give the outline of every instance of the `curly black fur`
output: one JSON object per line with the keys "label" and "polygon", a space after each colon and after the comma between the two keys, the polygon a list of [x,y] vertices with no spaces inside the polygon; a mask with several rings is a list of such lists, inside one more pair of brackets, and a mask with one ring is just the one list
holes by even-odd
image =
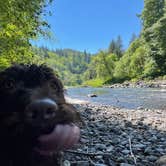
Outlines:
{"label": "curly black fur", "polygon": [[[16,65],[18,66],[13,66],[0,73],[0,162],[2,166],[47,166],[58,165],[55,160],[49,159],[42,159],[39,155],[34,153],[33,149],[38,143],[36,138],[42,134],[50,132],[56,124],[63,123],[69,123],[74,122],[77,118],[77,114],[73,106],[65,102],[63,91],[63,86],[61,82],[51,69],[43,65],[39,66],[35,65]],[[61,111],[58,112],[57,117],[50,121],[45,122],[41,121],[36,124],[32,124],[27,122],[25,116],[25,110],[28,104],[37,99],[41,99],[42,98],[49,98],[55,101],[58,105]]]}

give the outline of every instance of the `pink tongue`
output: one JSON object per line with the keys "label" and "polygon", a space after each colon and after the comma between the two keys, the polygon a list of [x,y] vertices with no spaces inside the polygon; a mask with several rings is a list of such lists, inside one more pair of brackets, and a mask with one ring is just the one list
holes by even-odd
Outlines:
{"label": "pink tongue", "polygon": [[38,139],[40,143],[40,150],[38,148],[38,151],[40,151],[48,153],[54,151],[58,151],[66,149],[71,147],[76,143],[77,143],[80,137],[80,129],[75,125],[57,125],[54,129],[52,133],[40,136]]}

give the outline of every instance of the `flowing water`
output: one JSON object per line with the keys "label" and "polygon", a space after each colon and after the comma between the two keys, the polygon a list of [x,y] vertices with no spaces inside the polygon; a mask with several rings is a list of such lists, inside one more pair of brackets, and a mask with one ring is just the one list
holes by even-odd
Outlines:
{"label": "flowing water", "polygon": [[[72,98],[84,100],[97,104],[102,104],[114,106],[124,108],[132,109],[139,108],[158,109],[166,109],[166,89],[143,88],[113,88],[115,89],[109,88],[98,88],[83,87],[79,88],[71,88],[67,89],[67,95]],[[88,97],[88,94],[95,94],[98,96],[96,97]]]}

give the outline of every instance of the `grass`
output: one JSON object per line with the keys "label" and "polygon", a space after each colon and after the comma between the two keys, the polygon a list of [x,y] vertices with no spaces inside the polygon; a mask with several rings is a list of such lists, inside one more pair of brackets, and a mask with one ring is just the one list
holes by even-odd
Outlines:
{"label": "grass", "polygon": [[94,79],[86,81],[83,83],[83,86],[88,86],[97,87],[101,87],[104,83],[104,81],[100,79]]}

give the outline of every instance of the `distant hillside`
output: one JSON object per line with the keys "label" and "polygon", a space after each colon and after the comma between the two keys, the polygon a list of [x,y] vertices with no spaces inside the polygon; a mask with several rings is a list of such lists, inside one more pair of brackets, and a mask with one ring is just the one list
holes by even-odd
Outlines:
{"label": "distant hillside", "polygon": [[50,50],[44,47],[42,47],[36,49],[36,53],[41,57],[43,58],[45,63],[56,71],[62,80],[65,85],[73,86],[74,85],[78,85],[82,83],[84,78],[84,74],[88,67],[88,65],[91,61],[91,54],[86,52],[87,51],[82,52],[70,49],[64,49]]}

